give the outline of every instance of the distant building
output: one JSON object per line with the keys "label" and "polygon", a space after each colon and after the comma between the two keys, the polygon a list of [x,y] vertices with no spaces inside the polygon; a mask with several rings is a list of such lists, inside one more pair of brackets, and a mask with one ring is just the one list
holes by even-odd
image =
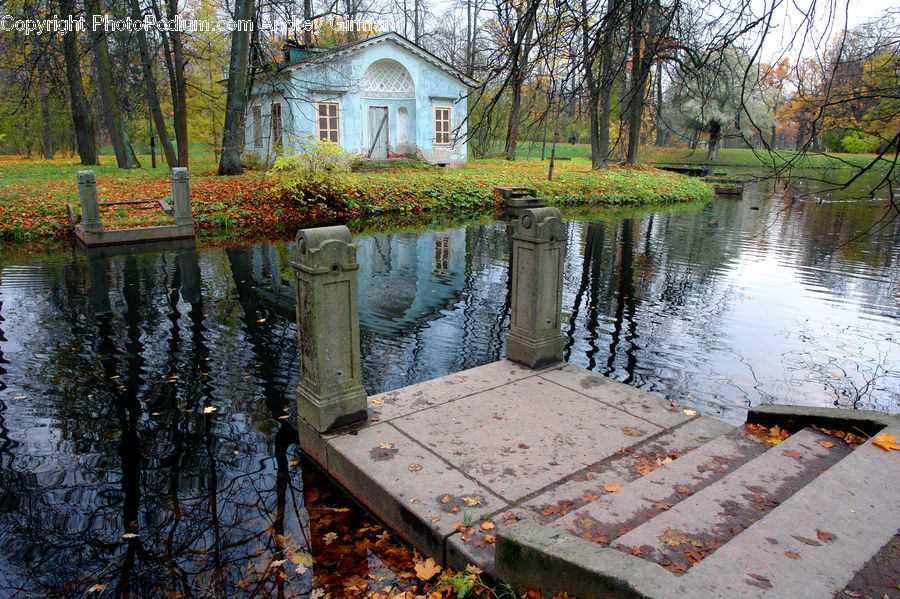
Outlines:
{"label": "distant building", "polygon": [[278,151],[290,151],[291,134],[333,141],[352,153],[374,160],[417,155],[430,163],[456,167],[466,165],[466,95],[475,82],[451,66],[396,33],[391,32],[332,48],[322,48],[291,44],[284,46],[284,60],[276,71],[262,74],[255,83],[248,106],[246,122],[245,153],[254,153],[264,162],[269,162]]}

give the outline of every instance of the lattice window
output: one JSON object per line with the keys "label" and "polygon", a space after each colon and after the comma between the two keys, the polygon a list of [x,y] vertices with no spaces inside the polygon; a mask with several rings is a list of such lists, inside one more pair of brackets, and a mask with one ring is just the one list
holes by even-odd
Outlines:
{"label": "lattice window", "polygon": [[283,132],[281,105],[278,103],[272,103],[272,113],[271,122],[273,146],[276,148],[281,148]]}
{"label": "lattice window", "polygon": [[435,107],[434,112],[434,145],[450,145],[450,108]]}
{"label": "lattice window", "polygon": [[322,102],[317,104],[318,135],[320,140],[327,140],[335,143],[339,143],[339,128],[338,103],[326,103]]}
{"label": "lattice window", "polygon": [[366,71],[360,84],[360,93],[362,98],[371,99],[415,99],[414,85],[408,71],[398,62],[388,59],[384,59],[373,63]]}

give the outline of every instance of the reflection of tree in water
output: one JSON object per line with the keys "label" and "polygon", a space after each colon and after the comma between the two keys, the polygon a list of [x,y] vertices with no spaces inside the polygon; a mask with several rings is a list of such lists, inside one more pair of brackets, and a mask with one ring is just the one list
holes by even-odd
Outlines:
{"label": "reflection of tree in water", "polygon": [[[266,312],[238,289],[238,311],[234,310],[233,293],[208,293],[189,304],[179,297],[185,263],[166,255],[111,259],[108,268],[114,280],[112,312],[92,316],[93,298],[86,292],[84,263],[60,267],[65,286],[32,299],[33,323],[45,332],[29,342],[29,352],[45,358],[14,364],[14,369],[31,369],[24,378],[35,388],[19,409],[27,411],[30,429],[9,433],[48,441],[30,456],[12,441],[2,445],[2,497],[0,527],[5,549],[0,554],[0,581],[5,595],[20,589],[32,594],[81,597],[91,585],[105,585],[105,595],[138,597],[307,596],[313,587],[313,574],[325,574],[318,562],[302,572],[297,570],[325,534],[308,520],[305,497],[332,494],[302,485],[312,467],[300,462],[295,429],[284,419],[286,402],[292,401],[296,382],[290,380],[296,360],[296,338],[291,321]],[[365,574],[386,546],[376,538],[382,531],[368,523],[348,525],[348,537],[373,548],[352,571]],[[239,281],[242,266],[223,261],[224,253],[206,253],[207,279],[228,273]],[[349,517],[366,519],[358,510],[347,510]],[[47,418],[48,429],[34,423],[34,419]],[[341,584],[326,576],[319,582]],[[342,548],[339,540],[328,551]],[[314,484],[328,487],[320,477]]]}

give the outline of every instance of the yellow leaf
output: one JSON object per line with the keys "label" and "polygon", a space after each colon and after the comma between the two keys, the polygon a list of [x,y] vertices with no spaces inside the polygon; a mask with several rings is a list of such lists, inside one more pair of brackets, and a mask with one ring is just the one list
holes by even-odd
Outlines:
{"label": "yellow leaf", "polygon": [[384,400],[380,398],[371,398],[370,400],[373,404],[380,405],[384,403]]}
{"label": "yellow leaf", "polygon": [[393,448],[393,444],[389,443],[381,443],[380,445],[380,449],[391,449]]}
{"label": "yellow leaf", "polygon": [[218,409],[217,408],[213,406],[207,406],[203,408],[202,413],[205,414],[209,414],[214,412]]}
{"label": "yellow leaf", "polygon": [[775,445],[779,444],[783,441],[782,440],[778,438],[768,438],[767,437],[766,442]]}
{"label": "yellow leaf", "polygon": [[685,408],[683,411],[684,414],[690,416],[697,416],[698,412],[692,409]]}
{"label": "yellow leaf", "polygon": [[463,497],[463,501],[469,506],[473,506],[478,505],[482,503],[482,498],[479,496],[470,496],[468,497]]}
{"label": "yellow leaf", "polygon": [[896,443],[898,436],[896,435],[880,434],[873,440],[873,444],[887,451],[894,450],[900,450],[900,444]]}
{"label": "yellow leaf", "polygon": [[466,570],[471,573],[477,575],[483,573],[483,570],[480,568],[471,564],[466,565]]}
{"label": "yellow leaf", "polygon": [[427,560],[414,563],[414,569],[417,577],[424,581],[428,581],[442,570],[441,566],[435,562],[434,558],[428,558]]}
{"label": "yellow leaf", "polygon": [[105,585],[101,584],[96,584],[87,589],[88,594],[89,593],[102,593],[105,589]]}

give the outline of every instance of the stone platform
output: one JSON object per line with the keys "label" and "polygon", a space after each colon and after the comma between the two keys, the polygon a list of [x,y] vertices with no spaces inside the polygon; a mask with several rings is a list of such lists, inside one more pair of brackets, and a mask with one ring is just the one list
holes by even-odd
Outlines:
{"label": "stone platform", "polygon": [[[565,590],[577,597],[718,597],[823,597],[840,590],[900,527],[900,455],[865,444],[855,451],[805,424],[795,411],[764,413],[767,424],[789,420],[798,431],[777,446],[733,426],[671,405],[658,397],[568,364],[534,370],[503,361],[368,398],[368,421],[354,428],[322,435],[300,420],[300,445],[340,484],[409,544],[455,570],[473,564],[519,588],[528,585],[542,588],[547,596]],[[880,415],[859,424],[897,434],[899,426],[892,416]],[[831,423],[828,413],[816,422]]]}

